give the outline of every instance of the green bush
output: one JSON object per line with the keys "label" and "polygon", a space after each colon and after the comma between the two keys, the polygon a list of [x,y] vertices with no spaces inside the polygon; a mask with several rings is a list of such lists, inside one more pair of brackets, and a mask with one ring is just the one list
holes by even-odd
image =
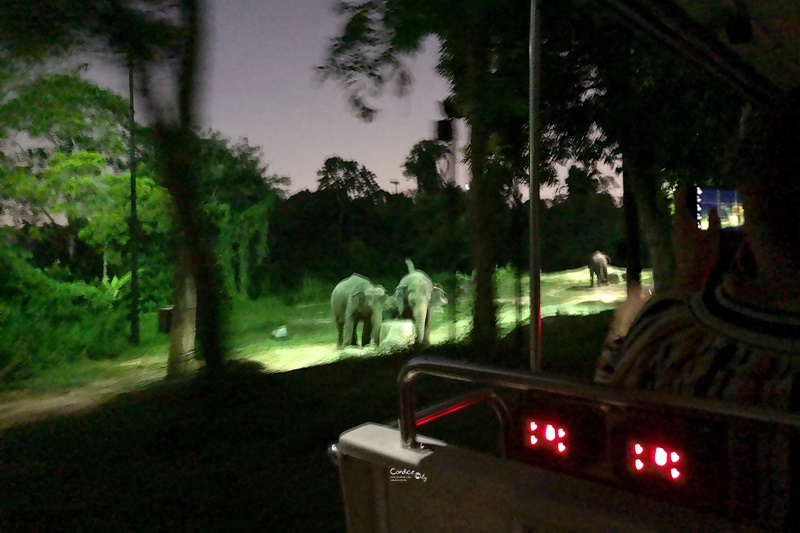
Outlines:
{"label": "green bush", "polygon": [[0,270],[9,274],[0,278],[0,301],[4,302],[0,310],[0,382],[28,377],[46,368],[64,362],[87,358],[97,359],[115,356],[124,346],[126,331],[125,313],[109,291],[80,282],[63,282],[28,264],[25,252],[10,248],[2,248],[0,252]]}
{"label": "green bush", "polygon": [[298,289],[287,295],[286,300],[289,305],[313,303],[318,303],[330,301],[331,293],[337,282],[326,281],[312,275],[306,274],[303,278],[300,286]]}

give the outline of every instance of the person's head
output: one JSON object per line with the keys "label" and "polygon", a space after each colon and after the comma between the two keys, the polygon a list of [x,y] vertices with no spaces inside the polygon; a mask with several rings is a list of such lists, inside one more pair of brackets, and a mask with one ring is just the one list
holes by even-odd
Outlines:
{"label": "person's head", "polygon": [[746,231],[750,239],[752,251],[758,264],[764,267],[800,266],[800,89],[794,89],[773,105],[750,111],[742,122],[743,133],[734,173],[736,188],[742,191]]}

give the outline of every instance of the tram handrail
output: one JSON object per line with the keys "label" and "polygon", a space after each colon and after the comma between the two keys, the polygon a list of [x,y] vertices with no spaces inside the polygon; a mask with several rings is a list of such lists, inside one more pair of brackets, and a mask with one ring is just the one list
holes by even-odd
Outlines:
{"label": "tram handrail", "polygon": [[679,409],[712,419],[736,419],[800,429],[800,415],[772,409],[704,398],[689,398],[674,394],[613,387],[567,380],[539,374],[533,374],[484,366],[437,357],[421,356],[409,360],[403,367],[398,375],[399,395],[399,428],[403,446],[410,449],[420,449],[417,437],[416,416],[413,403],[413,392],[416,379],[422,375],[509,389],[559,394],[570,398],[588,400],[623,409],[630,408],[646,408],[650,410]]}
{"label": "tram handrail", "polygon": [[[506,445],[508,433],[512,425],[512,417],[504,399],[491,389],[482,388],[467,392],[432,405],[414,413],[413,424],[415,428],[435,419],[470,406],[485,402],[489,404],[497,417],[501,427],[500,450],[501,457],[506,458],[507,454]],[[396,427],[401,426],[403,422],[399,419],[389,425]],[[419,447],[414,433],[414,447]]]}

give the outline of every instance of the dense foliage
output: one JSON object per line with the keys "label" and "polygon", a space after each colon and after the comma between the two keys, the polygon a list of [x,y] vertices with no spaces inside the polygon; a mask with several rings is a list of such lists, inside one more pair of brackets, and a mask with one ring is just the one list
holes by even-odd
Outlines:
{"label": "dense foliage", "polygon": [[[277,203],[271,221],[269,267],[264,269],[266,286],[279,291],[298,290],[309,276],[331,284],[355,272],[395,284],[405,271],[404,258],[412,258],[416,266],[431,273],[461,272],[471,274],[470,249],[471,240],[467,217],[468,193],[449,184],[440,190],[420,192],[414,195],[394,194],[347,199],[343,205],[340,198],[325,190],[299,192]],[[602,191],[602,182],[586,171],[573,166],[567,179],[568,194],[559,195],[550,206],[542,201],[542,265],[545,272],[582,267],[595,249],[603,250],[615,259],[614,264],[621,265],[625,260],[617,252],[623,244],[622,211],[610,194]],[[526,273],[528,266],[528,201],[502,203],[495,213],[501,233],[496,252],[498,266],[513,264]]]}
{"label": "dense foliage", "polygon": [[58,278],[69,278],[69,272],[59,265],[43,270],[29,265],[28,254],[14,248],[0,247],[0,270],[5,273],[0,278],[0,365],[0,380],[16,379],[27,377],[38,370],[61,363],[74,361],[84,357],[93,358],[116,356],[125,343],[126,321],[119,296],[119,281],[89,284],[81,281],[62,281]]}

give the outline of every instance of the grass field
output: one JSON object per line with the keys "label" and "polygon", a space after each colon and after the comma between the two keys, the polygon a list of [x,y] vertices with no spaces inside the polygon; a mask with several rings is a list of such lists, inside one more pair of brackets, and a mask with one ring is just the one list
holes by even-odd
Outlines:
{"label": "grass field", "polygon": [[[407,352],[368,358],[339,359],[332,349],[336,336],[324,304],[279,309],[272,307],[273,315],[263,314],[267,304],[256,302],[234,313],[231,335],[234,357],[228,377],[221,381],[201,379],[169,383],[162,381],[165,341],[148,332],[143,345],[115,366],[67,369],[69,377],[55,382],[44,379],[37,384],[45,389],[75,383],[106,373],[105,381],[129,380],[125,394],[109,395],[107,402],[88,410],[78,410],[1,430],[0,442],[0,531],[262,531],[343,531],[344,524],[337,472],[324,453],[326,448],[343,431],[366,421],[383,422],[397,418],[396,378],[400,368],[413,354]],[[544,294],[543,351],[546,371],[585,379],[611,317],[610,310],[588,315],[563,315],[570,309],[610,309],[624,285],[589,289],[577,270],[541,279]],[[487,423],[495,427],[489,412],[476,409],[475,413],[426,426],[426,432],[450,442],[483,449],[490,440],[480,430]],[[420,404],[427,404],[459,391],[461,385],[420,380]],[[510,341],[508,336],[499,364],[517,369],[526,365],[528,351]],[[481,359],[456,343],[441,343],[428,353],[462,359]],[[266,338],[270,328],[286,323],[295,337],[282,343]],[[508,293],[508,280],[500,280],[501,316],[507,317],[515,303]],[[450,329],[444,312],[436,316],[434,341],[446,339]],[[140,387],[147,375],[152,382],[148,388]],[[279,372],[263,373],[261,365]],[[505,320],[502,327],[507,330],[513,326]]]}
{"label": "grass field", "polygon": [[[328,302],[286,306],[273,299],[237,303],[231,318],[228,338],[230,358],[256,361],[269,371],[282,372],[337,361],[342,358],[341,352],[335,350],[336,334]],[[154,313],[142,316],[142,344],[113,361],[85,361],[56,368],[13,387],[30,391],[62,391],[96,382],[120,381],[125,387],[160,380],[166,373],[167,336],[156,332],[157,318]],[[588,315],[611,309],[626,297],[624,283],[590,287],[586,268],[541,275],[542,317],[561,315]],[[501,332],[508,332],[519,322],[529,319],[528,277],[522,279],[523,295],[518,303],[514,297],[514,279],[508,275],[498,275],[498,316]],[[462,299],[458,301],[454,328],[449,309],[437,308],[433,316],[431,339],[434,344],[461,339],[468,333],[471,320],[471,302]],[[271,339],[268,333],[285,324],[293,336],[284,341]],[[644,271],[642,283],[646,286],[652,283],[652,272]],[[623,270],[612,267],[610,272],[621,276]]]}

